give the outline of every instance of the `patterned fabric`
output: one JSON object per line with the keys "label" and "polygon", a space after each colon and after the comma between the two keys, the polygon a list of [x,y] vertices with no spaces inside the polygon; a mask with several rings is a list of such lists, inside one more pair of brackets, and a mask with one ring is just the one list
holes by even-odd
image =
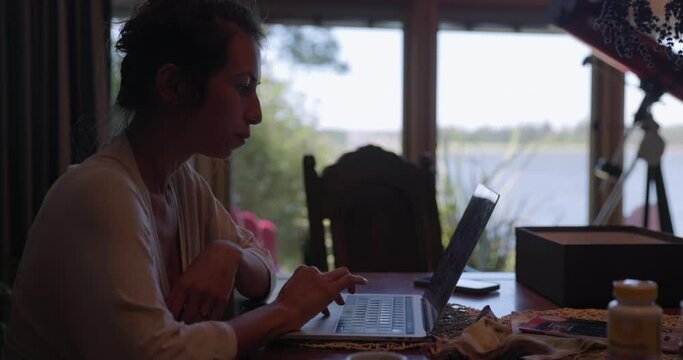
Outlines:
{"label": "patterned fabric", "polygon": [[[498,319],[487,308],[480,310],[459,305],[448,304],[438,321],[433,332],[435,340],[417,343],[397,342],[331,342],[309,341],[298,345],[310,348],[362,351],[401,351],[413,349],[419,349],[433,359],[497,359],[512,354],[510,358],[519,358],[513,354],[517,351],[522,350],[529,354],[525,359],[560,359],[591,360],[606,359],[606,346],[602,342],[570,338],[562,338],[531,334],[519,335],[512,329],[512,323],[527,321],[538,315],[548,315],[607,321],[607,312],[602,309],[582,309],[562,308],[538,311],[530,310],[515,312]],[[662,317],[662,326],[680,331],[680,316],[665,314]],[[663,353],[661,360],[671,360],[678,359],[678,355],[671,353]]]}

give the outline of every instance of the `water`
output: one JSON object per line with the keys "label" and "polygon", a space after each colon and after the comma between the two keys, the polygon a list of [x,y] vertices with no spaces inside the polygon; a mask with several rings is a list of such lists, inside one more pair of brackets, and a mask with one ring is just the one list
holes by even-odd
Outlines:
{"label": "water", "polygon": [[[589,224],[588,213],[588,153],[579,149],[551,149],[525,153],[504,166],[497,172],[498,176],[488,183],[501,194],[501,198],[493,218],[516,218],[518,226],[584,226]],[[504,151],[494,149],[452,153],[448,156],[449,172],[468,189],[473,189],[483,176],[492,174],[494,168],[504,160]],[[679,164],[683,164],[683,148],[673,148],[666,151],[662,160],[662,168],[674,230],[676,234],[683,234],[683,190],[677,185],[683,183],[683,169]],[[635,169],[626,182],[624,190],[623,207],[626,217],[645,202],[646,162],[639,160]],[[650,194],[650,202],[657,201],[653,187]]]}

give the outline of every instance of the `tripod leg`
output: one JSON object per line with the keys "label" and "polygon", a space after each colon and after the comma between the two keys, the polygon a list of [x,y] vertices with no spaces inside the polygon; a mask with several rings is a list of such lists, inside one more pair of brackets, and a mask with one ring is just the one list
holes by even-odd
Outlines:
{"label": "tripod leg", "polygon": [[598,214],[594,220],[593,219],[592,225],[598,225],[596,226],[604,225],[610,215],[613,211],[617,203],[621,197],[623,192],[623,187],[624,183],[628,177],[634,169],[636,164],[637,158],[634,158],[626,171],[621,174],[608,197],[605,201]]}
{"label": "tripod leg", "polygon": [[660,221],[660,227],[661,231],[666,232],[673,234],[673,228],[665,189],[663,177],[660,164],[652,167],[654,178],[657,196],[659,217]]}
{"label": "tripod leg", "polygon": [[649,197],[651,184],[654,180],[654,175],[652,167],[648,166],[647,171],[645,186],[645,197],[643,217],[643,228],[647,229],[649,222]]}

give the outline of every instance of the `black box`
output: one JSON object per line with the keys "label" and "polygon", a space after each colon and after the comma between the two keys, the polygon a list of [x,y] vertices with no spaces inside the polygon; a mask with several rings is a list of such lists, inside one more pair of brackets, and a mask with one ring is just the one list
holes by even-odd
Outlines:
{"label": "black box", "polygon": [[678,308],[683,296],[683,239],[664,233],[628,226],[589,226],[585,227],[516,227],[516,277],[519,282],[562,307],[589,308],[605,308],[612,299],[612,281],[629,278],[656,281],[659,289],[657,303],[666,308]]}

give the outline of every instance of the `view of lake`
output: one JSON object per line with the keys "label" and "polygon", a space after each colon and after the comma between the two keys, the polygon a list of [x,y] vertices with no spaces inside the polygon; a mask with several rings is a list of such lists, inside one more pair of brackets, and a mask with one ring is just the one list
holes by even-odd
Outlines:
{"label": "view of lake", "polygon": [[[588,152],[580,149],[544,149],[516,158],[500,172],[500,176],[489,184],[502,195],[493,217],[518,218],[520,226],[588,225],[590,221],[588,217]],[[504,150],[485,150],[480,151],[452,152],[449,158],[451,174],[469,190],[481,179],[481,174],[490,174],[501,162],[504,156]],[[666,149],[662,162],[662,168],[674,230],[678,234],[683,233],[683,190],[676,185],[683,183],[683,148],[670,147]],[[624,194],[624,213],[626,217],[643,204],[645,196],[646,163],[639,159],[637,166],[626,182]],[[657,201],[653,186],[650,195],[650,202]]]}

